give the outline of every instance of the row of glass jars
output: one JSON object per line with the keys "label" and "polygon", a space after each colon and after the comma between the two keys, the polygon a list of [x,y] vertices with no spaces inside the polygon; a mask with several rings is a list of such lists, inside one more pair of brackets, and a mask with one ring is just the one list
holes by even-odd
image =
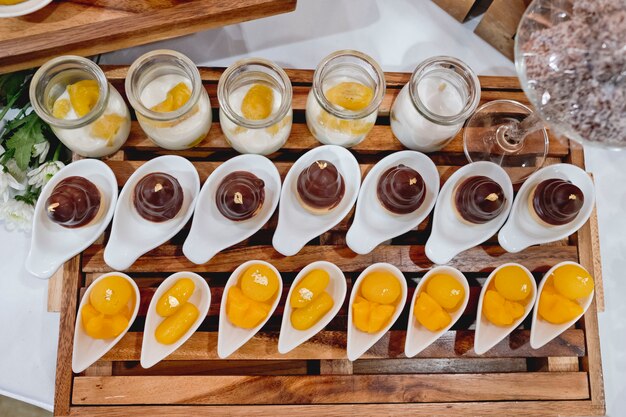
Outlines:
{"label": "row of glass jars", "polygon": [[[91,61],[77,56],[65,56],[51,60],[40,68],[32,80],[30,94],[34,109],[52,128],[61,141],[73,151],[83,156],[100,157],[114,153],[124,144],[130,132],[130,113],[120,94],[107,80],[101,69]],[[194,147],[206,137],[212,125],[212,112],[209,98],[198,69],[187,57],[175,51],[157,50],[141,56],[130,66],[125,83],[126,94],[142,128],[153,142],[166,149],[179,150]],[[395,100],[390,113],[390,122],[393,133],[407,148],[428,152],[439,150],[453,138],[476,108],[480,98],[480,85],[477,77],[465,63],[451,57],[435,57],[420,63]],[[262,59],[245,59],[234,64],[223,73],[218,84],[219,118],[222,130],[230,145],[241,153],[269,154],[281,148],[288,139],[292,124],[292,85],[285,71],[272,62]],[[350,147],[363,141],[375,124],[380,106],[385,96],[386,83],[382,70],[372,58],[360,52],[345,50],[328,55],[317,67],[306,104],[306,121],[310,131],[319,142]]]}

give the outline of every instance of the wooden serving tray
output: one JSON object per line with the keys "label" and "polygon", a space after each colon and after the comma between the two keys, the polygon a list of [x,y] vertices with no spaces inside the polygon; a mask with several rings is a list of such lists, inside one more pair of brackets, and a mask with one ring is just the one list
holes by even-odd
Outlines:
{"label": "wooden serving tray", "polygon": [[56,1],[36,12],[22,17],[0,19],[0,74],[37,66],[51,58],[64,54],[93,55],[180,36],[204,30],[292,11],[296,5],[296,0],[66,0]]}
{"label": "wooden serving tray", "polygon": [[[255,235],[200,266],[190,263],[180,251],[188,228],[166,244],[141,257],[128,271],[140,287],[142,299],[139,315],[128,334],[109,353],[82,374],[72,374],[71,367],[73,332],[79,299],[92,280],[109,269],[102,259],[107,236],[67,263],[53,283],[62,284],[60,303],[61,317],[56,380],[55,415],[124,417],[135,416],[344,416],[348,415],[447,416],[563,416],[604,415],[605,405],[595,300],[581,321],[538,351],[529,347],[529,321],[486,354],[478,357],[473,351],[473,325],[481,285],[488,273],[503,262],[519,262],[529,268],[538,280],[552,265],[565,260],[577,261],[595,274],[598,300],[602,296],[595,216],[572,237],[552,244],[532,247],[518,254],[505,253],[494,238],[455,257],[450,264],[468,275],[472,294],[466,313],[451,330],[412,360],[402,355],[409,304],[390,332],[361,358],[353,363],[346,359],[347,302],[325,330],[287,355],[277,353],[277,337],[286,294],[296,273],[311,261],[326,260],[335,263],[346,273],[349,286],[358,273],[374,262],[390,262],[407,274],[410,301],[416,279],[433,266],[423,253],[433,217],[415,229],[366,255],[355,255],[343,243],[351,215],[332,230],[313,240],[295,257],[283,257],[270,246],[276,215]],[[198,272],[208,280],[212,291],[212,306],[201,327],[181,348],[153,368],[144,370],[139,364],[143,325],[147,307],[156,287],[170,273],[186,270]],[[226,360],[218,359],[216,349],[218,311],[226,278],[240,264],[253,258],[272,262],[281,272],[286,285],[278,310],[257,336]],[[377,124],[367,139],[353,150],[364,172],[383,156],[402,148],[388,127],[390,104],[411,75],[402,73],[387,73],[387,91]],[[287,70],[294,86],[294,122],[292,134],[284,148],[272,156],[282,176],[304,151],[318,145],[304,123],[304,108],[312,77],[312,70]],[[114,170],[120,187],[137,167],[156,155],[170,153],[151,144],[135,121],[129,139],[122,151],[105,162]],[[235,154],[225,141],[218,122],[214,124],[208,137],[196,148],[175,153],[191,158],[202,180],[223,161]],[[481,77],[482,102],[502,97],[527,102],[515,78]],[[443,151],[431,154],[444,181],[465,162],[460,133]],[[583,167],[583,150],[552,140],[547,164],[567,161]],[[201,73],[216,113],[217,109],[216,86],[222,70],[203,68]],[[106,75],[122,93],[126,67],[104,67]]]}

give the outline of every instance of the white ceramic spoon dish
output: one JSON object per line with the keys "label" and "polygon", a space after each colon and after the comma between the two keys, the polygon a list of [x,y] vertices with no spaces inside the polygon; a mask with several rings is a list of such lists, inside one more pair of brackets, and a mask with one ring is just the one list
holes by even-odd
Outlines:
{"label": "white ceramic spoon dish", "polygon": [[[189,339],[202,323],[208,313],[211,301],[211,294],[210,289],[206,281],[200,275],[190,272],[179,272],[171,275],[160,284],[153,296],[149,305],[144,328],[140,363],[143,368],[150,368],[168,356],[175,351]],[[155,333],[157,328],[166,318],[159,316],[156,311],[156,305],[158,301],[166,291],[170,289],[178,280],[184,278],[188,278],[194,281],[195,287],[193,293],[187,301],[195,305],[199,312],[197,320],[180,339],[171,345],[162,344],[156,340]]]}
{"label": "white ceramic spoon dish", "polygon": [[[361,181],[361,174],[359,164],[351,152],[341,146],[331,145],[324,145],[310,150],[300,157],[293,165],[285,178],[281,193],[278,224],[272,242],[275,249],[280,253],[286,256],[292,256],[299,252],[307,242],[332,228],[348,215],[357,198]],[[297,198],[297,179],[301,172],[317,160],[325,160],[334,164],[344,180],[345,186],[345,193],[339,205],[327,213],[323,214],[313,214],[303,207]]]}
{"label": "white ceramic spoon dish", "polygon": [[[280,195],[281,183],[280,175],[274,164],[270,160],[263,156],[251,154],[244,154],[233,158],[220,165],[206,180],[198,197],[192,225],[188,236],[183,245],[183,252],[188,259],[197,264],[202,264],[207,262],[216,254],[222,250],[246,239],[258,231],[270,218],[277,207]],[[216,204],[216,191],[224,177],[236,171],[248,171],[263,180],[265,196],[260,211],[248,220],[238,221],[229,220],[220,213]]]}
{"label": "white ceramic spoon dish", "polygon": [[530,344],[533,349],[538,349],[540,348],[558,336],[577,322],[589,308],[593,300],[595,290],[585,298],[578,300],[578,304],[582,307],[583,312],[575,318],[565,323],[559,324],[552,324],[538,317],[538,311],[539,301],[545,284],[554,271],[558,268],[565,265],[575,265],[582,268],[582,265],[569,261],[565,261],[553,266],[544,276],[538,288],[538,293],[532,318],[532,324],[530,336]]}
{"label": "white ceramic spoon dish", "polygon": [[21,16],[26,15],[32,13],[41,9],[53,1],[51,0],[28,0],[21,3],[16,4],[12,5],[6,5],[0,6],[0,18],[4,18]]}
{"label": "white ceramic spoon dish", "polygon": [[[470,290],[468,282],[464,274],[455,268],[447,266],[439,266],[430,270],[420,281],[416,288],[412,298],[409,313],[408,324],[405,342],[405,355],[409,358],[413,357],[429,346],[446,332],[459,320],[466,308],[470,295]],[[464,299],[454,312],[449,312],[451,320],[450,324],[437,332],[433,332],[421,325],[414,316],[414,307],[417,297],[423,290],[430,277],[437,274],[443,274],[452,276],[463,286],[465,293]]]}
{"label": "white ceramic spoon dish", "polygon": [[[508,252],[516,253],[530,246],[560,240],[576,232],[589,218],[593,210],[595,199],[595,189],[589,174],[577,166],[562,163],[544,167],[533,174],[524,182],[517,195],[508,220],[501,230],[498,237],[499,244]],[[538,222],[532,215],[530,211],[529,200],[534,189],[540,182],[554,178],[568,180],[581,189],[584,196],[584,203],[576,218],[568,224],[559,226],[549,226]]]}
{"label": "white ceramic spoon dish", "polygon": [[[435,204],[439,190],[440,178],[436,167],[430,158],[420,152],[412,151],[402,151],[391,154],[379,161],[370,171],[363,182],[358,197],[354,220],[346,236],[346,243],[349,248],[359,254],[366,254],[372,251],[379,244],[414,229],[429,215]],[[412,213],[400,215],[393,214],[384,208],[379,201],[377,195],[377,187],[380,176],[387,170],[401,164],[414,169],[421,175],[426,187],[426,194],[420,207]]]}
{"label": "white ceramic spoon dish", "polygon": [[[229,356],[251,339],[265,324],[273,314],[281,299],[283,286],[282,278],[279,271],[272,265],[264,261],[256,260],[251,260],[240,265],[230,276],[224,288],[220,306],[217,352],[219,357],[223,359]],[[253,329],[246,329],[233,325],[228,318],[226,311],[227,295],[229,290],[232,286],[237,285],[241,274],[252,264],[263,264],[269,267],[274,271],[278,278],[279,284],[276,295],[270,310],[266,318]]]}
{"label": "white ceramic spoon dish", "polygon": [[[104,252],[104,260],[111,268],[119,270],[126,270],[142,255],[167,241],[180,231],[192,216],[200,186],[198,173],[193,165],[186,159],[179,156],[168,155],[155,158],[147,162],[135,171],[126,182],[119,196],[109,240]],[[161,223],[149,221],[140,216],[133,204],[133,197],[135,186],[145,175],[156,172],[163,172],[175,177],[183,190],[184,197],[181,209],[173,219]]]}
{"label": "white ceramic spoon dish", "polygon": [[[34,213],[31,246],[25,264],[27,271],[40,278],[49,279],[62,264],[88,247],[104,232],[111,220],[117,204],[118,190],[116,179],[112,170],[103,162],[93,159],[85,159],[71,163],[62,169],[45,185],[37,202]],[[55,187],[63,180],[72,176],[80,176],[89,180],[97,187],[101,194],[102,213],[90,224],[76,228],[67,228],[55,223],[48,218],[46,202]]]}
{"label": "white ceramic spoon dish", "polygon": [[[300,271],[294,280],[289,291],[285,304],[278,344],[278,351],[282,354],[286,354],[318,333],[336,316],[344,302],[347,290],[346,279],[344,274],[335,264],[324,261],[318,261],[310,264]],[[291,315],[293,311],[290,302],[291,297],[294,289],[303,278],[310,272],[316,269],[322,269],[329,273],[330,279],[325,291],[332,297],[334,304],[330,311],[325,314],[317,323],[307,330],[298,330],[293,327],[291,323]]]}
{"label": "white ceramic spoon dish", "polygon": [[[507,173],[499,166],[491,162],[482,161],[468,164],[456,171],[444,184],[438,196],[434,212],[433,227],[425,248],[426,256],[433,262],[437,264],[446,264],[458,254],[463,251],[478,245],[495,235],[505,222],[511,208],[513,200],[513,189],[511,181]],[[502,188],[506,200],[504,210],[495,218],[483,224],[467,224],[460,219],[454,207],[453,194],[458,183],[466,178],[472,176],[486,176],[499,184]]]}
{"label": "white ceramic spoon dish", "polygon": [[[92,282],[92,283],[86,290],[81,300],[78,310],[75,326],[72,357],[72,369],[74,373],[79,373],[83,371],[94,363],[110,350],[126,333],[136,319],[140,304],[140,295],[139,290],[135,282],[128,275],[118,272],[111,272],[102,275]],[[95,339],[86,334],[83,328],[81,313],[84,306],[89,300],[91,291],[95,284],[109,276],[118,276],[127,280],[133,288],[134,294],[134,309],[126,329],[114,339]]]}
{"label": "white ceramic spoon dish", "polygon": [[[474,346],[474,350],[476,354],[481,355],[488,351],[501,341],[520,325],[528,315],[534,306],[537,294],[537,288],[535,280],[530,271],[520,264],[512,263],[502,264],[492,272],[487,279],[484,284],[479,297],[476,324]],[[484,296],[492,280],[501,268],[512,265],[520,267],[525,271],[530,279],[532,287],[532,293],[525,306],[525,310],[524,314],[509,326],[503,327],[491,323],[482,313]]]}
{"label": "white ceramic spoon dish", "polygon": [[[378,340],[380,340],[396,321],[402,312],[406,302],[407,294],[407,285],[406,280],[402,272],[396,266],[386,263],[378,263],[371,265],[362,272],[354,283],[352,289],[349,302],[348,309],[347,344],[347,356],[350,361],[355,361],[371,348]],[[364,277],[370,273],[376,271],[384,271],[392,273],[399,281],[401,286],[401,293],[400,298],[397,302],[395,311],[387,325],[378,332],[370,334],[357,329],[353,321],[353,306],[354,300],[359,291],[361,283]]]}

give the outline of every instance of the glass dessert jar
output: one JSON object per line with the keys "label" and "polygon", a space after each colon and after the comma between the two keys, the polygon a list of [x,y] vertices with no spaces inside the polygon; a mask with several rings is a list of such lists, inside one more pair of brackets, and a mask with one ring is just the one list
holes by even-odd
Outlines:
{"label": "glass dessert jar", "polygon": [[480,98],[480,84],[478,78],[471,68],[461,61],[452,57],[438,56],[426,60],[417,66],[408,83],[404,86],[393,104],[390,115],[390,123],[394,135],[407,148],[424,152],[432,152],[440,150],[458,133],[465,121],[477,108]]}
{"label": "glass dessert jar", "polygon": [[39,68],[34,75],[30,85],[30,100],[37,115],[50,125],[55,134],[70,150],[84,157],[102,157],[116,152],[127,140],[131,124],[129,110],[120,94],[107,80],[104,74],[97,64],[85,58],[76,56],[61,56],[49,61]]}
{"label": "glass dessert jar", "polygon": [[322,60],[315,71],[312,87],[307,99],[306,108],[306,119],[308,128],[318,141],[325,144],[332,144],[347,147],[354,146],[363,141],[374,125],[377,117],[379,107],[384,97],[386,86],[384,74],[378,64],[369,56],[360,52],[351,50],[341,50],[333,53]]}
{"label": "glass dessert jar", "polygon": [[170,50],[155,50],[141,56],[130,67],[126,79],[125,86],[129,102],[136,112],[137,118],[142,128],[152,141],[162,148],[173,150],[187,149],[197,145],[208,135],[212,121],[212,114],[209,96],[202,83],[198,69],[192,61],[183,54]]}
{"label": "glass dessert jar", "polygon": [[292,121],[292,85],[284,70],[270,61],[258,58],[251,58],[238,61],[226,69],[220,78],[218,85],[218,98],[220,106],[219,118],[221,127],[230,145],[240,153],[249,153],[265,155],[275,152],[283,146],[287,140],[291,131]]}

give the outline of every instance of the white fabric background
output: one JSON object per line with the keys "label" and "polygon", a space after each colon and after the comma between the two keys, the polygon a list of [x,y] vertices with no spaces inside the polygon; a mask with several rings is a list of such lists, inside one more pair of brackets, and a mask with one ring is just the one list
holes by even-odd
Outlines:
{"label": "white fabric background", "polygon": [[[345,48],[358,49],[374,57],[386,71],[411,71],[421,60],[434,55],[452,55],[465,61],[480,75],[515,75],[513,64],[473,33],[477,20],[460,25],[428,0],[299,0],[297,10],[293,13],[208,31],[177,39],[129,49],[103,55],[101,64],[129,64],[144,52],[159,48],[175,49],[186,54],[199,65],[227,66],[239,58],[251,56],[266,57],[288,68],[314,68],[321,59],[332,51]],[[0,226],[0,341],[0,393],[21,399],[51,409],[54,389],[54,373],[58,332],[58,314],[46,313],[47,283],[27,275],[22,266],[28,247],[28,238],[18,233],[8,233]],[[614,153],[599,149],[587,149],[587,166],[594,173],[596,181],[607,311],[600,316],[600,323],[608,415],[616,417],[625,415],[626,333],[626,218],[623,211],[626,204],[626,153]]]}

